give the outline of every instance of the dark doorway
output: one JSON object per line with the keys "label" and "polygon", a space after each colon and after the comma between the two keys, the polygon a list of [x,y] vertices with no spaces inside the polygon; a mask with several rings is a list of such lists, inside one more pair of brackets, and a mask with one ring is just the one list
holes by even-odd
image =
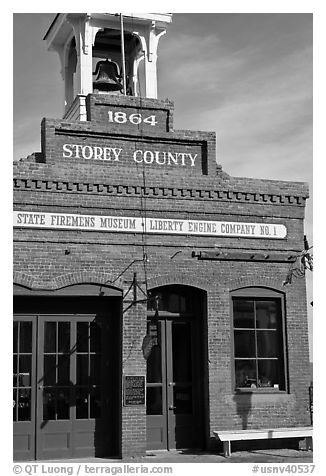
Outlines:
{"label": "dark doorway", "polygon": [[119,388],[120,364],[120,299],[112,297],[101,298],[92,296],[46,297],[21,296],[14,299],[14,326],[13,409],[14,431],[14,460],[24,460],[117,455],[119,438],[119,410],[120,392]]}
{"label": "dark doorway", "polygon": [[204,367],[204,318],[205,294],[193,288],[175,285],[156,289],[151,292],[153,299],[149,302],[148,315],[148,328],[147,335],[152,337],[152,347],[147,359],[147,443],[148,449],[202,448],[204,444],[205,412],[205,403],[206,373]]}

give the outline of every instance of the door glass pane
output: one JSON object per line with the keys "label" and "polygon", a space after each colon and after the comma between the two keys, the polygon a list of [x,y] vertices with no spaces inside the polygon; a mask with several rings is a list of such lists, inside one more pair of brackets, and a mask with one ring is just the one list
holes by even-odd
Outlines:
{"label": "door glass pane", "polygon": [[157,383],[162,382],[162,375],[161,352],[161,348],[157,345],[155,345],[152,349],[150,354],[147,360],[147,382],[152,383]]}
{"label": "door glass pane", "polygon": [[44,352],[47,353],[55,353],[56,351],[56,322],[45,322],[44,325]]}
{"label": "door glass pane", "polygon": [[44,368],[43,385],[46,386],[55,386],[56,384],[56,356],[54,355],[44,355]]}
{"label": "door glass pane", "polygon": [[56,393],[57,401],[57,419],[60,420],[65,419],[69,419],[70,401],[70,392],[69,388],[58,388]]}
{"label": "door glass pane", "polygon": [[88,330],[89,326],[88,322],[78,322],[77,325],[77,352],[88,352]]}
{"label": "door glass pane", "polygon": [[30,387],[31,385],[31,368],[32,356],[30,355],[20,355],[19,360],[19,369],[18,382],[18,386],[23,387]]}
{"label": "door glass pane", "polygon": [[180,386],[176,385],[173,389],[173,403],[175,408],[174,411],[175,414],[192,414],[192,387],[188,386]]}
{"label": "door glass pane", "polygon": [[253,300],[239,299],[233,299],[233,312],[234,328],[254,328],[255,324],[254,323],[254,304]]}
{"label": "door glass pane", "polygon": [[15,321],[13,323],[13,352],[16,353],[17,353],[18,349],[18,323],[19,322]]}
{"label": "door glass pane", "polygon": [[91,354],[90,357],[90,383],[93,385],[102,383],[101,382],[101,355],[99,354]]}
{"label": "door glass pane", "polygon": [[17,380],[17,355],[13,355],[13,386],[16,387],[18,385]]}
{"label": "door glass pane", "polygon": [[235,357],[244,357],[248,358],[256,356],[255,343],[255,332],[248,330],[238,330],[234,332],[234,347]]}
{"label": "door glass pane", "polygon": [[69,384],[70,380],[70,356],[68,355],[58,355],[58,384],[62,385],[66,385]]}
{"label": "door glass pane", "polygon": [[99,322],[94,321],[90,323],[90,351],[93,352],[101,352],[101,333],[100,322]]}
{"label": "door glass pane", "polygon": [[191,341],[191,328],[189,322],[183,323],[178,323],[172,322],[172,347],[173,369],[173,382],[188,382],[192,381],[192,364]]}
{"label": "door glass pane", "polygon": [[88,359],[89,356],[86,354],[77,354],[77,377],[76,381],[77,385],[85,385],[89,384],[89,380]]}
{"label": "door glass pane", "polygon": [[13,421],[17,421],[17,389],[14,389],[13,392]]}
{"label": "door glass pane", "polygon": [[256,364],[256,360],[248,360],[242,359],[235,361],[235,367],[236,387],[253,387],[251,388],[257,387]]}
{"label": "door glass pane", "polygon": [[94,388],[91,390],[90,399],[90,418],[100,418],[101,416],[101,389],[99,388]]}
{"label": "door glass pane", "polygon": [[54,420],[56,419],[55,400],[56,402],[55,394],[55,390],[53,389],[44,389],[43,392],[43,420]]}
{"label": "door glass pane", "polygon": [[70,322],[58,322],[58,352],[61,353],[65,353],[69,352],[70,346]]}
{"label": "door glass pane", "polygon": [[88,417],[88,402],[89,392],[88,388],[77,388],[76,391],[76,418],[79,419],[87,419]]}
{"label": "door glass pane", "polygon": [[31,419],[31,389],[19,389],[18,392],[18,421],[30,421]]}
{"label": "door glass pane", "polygon": [[19,348],[20,353],[32,353],[32,322],[29,321],[25,322],[21,321],[23,322],[20,322],[20,350]]}
{"label": "door glass pane", "polygon": [[162,388],[161,386],[155,387],[151,387],[147,386],[146,393],[146,411],[147,415],[162,415]]}

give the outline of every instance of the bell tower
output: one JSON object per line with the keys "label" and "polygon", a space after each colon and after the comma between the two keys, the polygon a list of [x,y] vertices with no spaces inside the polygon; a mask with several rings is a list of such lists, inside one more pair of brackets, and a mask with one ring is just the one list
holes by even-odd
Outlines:
{"label": "bell tower", "polygon": [[64,83],[64,119],[86,121],[86,96],[92,93],[141,97],[157,99],[157,52],[159,39],[165,34],[168,26],[172,21],[172,14],[162,13],[139,14],[91,13],[59,13],[54,19],[44,38],[47,44],[48,49],[56,51],[59,55],[61,66],[61,73]]}

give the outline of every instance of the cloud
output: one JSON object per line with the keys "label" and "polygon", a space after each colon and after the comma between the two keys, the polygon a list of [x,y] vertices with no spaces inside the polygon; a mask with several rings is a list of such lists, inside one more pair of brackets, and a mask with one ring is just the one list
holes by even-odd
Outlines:
{"label": "cloud", "polygon": [[[176,66],[171,81],[178,92],[176,104],[175,127],[216,131],[218,138],[218,160],[230,174],[291,180],[306,180],[311,178],[312,156],[312,87],[311,69],[312,53],[310,46],[297,50],[293,49],[280,56],[274,54],[272,62],[265,49],[273,51],[274,45],[257,44],[244,46],[230,52],[223,48],[218,38],[209,35],[199,47],[197,39],[180,34],[174,44],[182,51],[187,46],[195,49],[192,57],[187,50],[186,57],[178,62],[175,55]],[[282,40],[278,39],[278,48],[282,44]],[[193,62],[195,56],[198,62]]]}

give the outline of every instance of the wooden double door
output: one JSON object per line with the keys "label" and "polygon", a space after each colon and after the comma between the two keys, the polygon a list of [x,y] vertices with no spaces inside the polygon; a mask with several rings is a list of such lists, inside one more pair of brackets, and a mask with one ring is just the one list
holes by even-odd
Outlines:
{"label": "wooden double door", "polygon": [[118,380],[117,376],[119,364],[117,356],[115,329],[107,315],[103,314],[61,314],[14,314],[13,373],[13,413],[14,435],[14,460],[24,460],[81,457],[86,456],[106,456],[116,452],[117,432]]}
{"label": "wooden double door", "polygon": [[147,398],[146,402],[147,424],[147,449],[203,448],[204,444],[205,408],[204,410],[205,380],[203,365],[203,348],[202,319],[200,306],[201,302],[197,300],[194,306],[190,305],[192,301],[188,294],[171,288],[163,291],[161,299],[161,312],[148,312],[148,335],[152,335],[152,347],[147,360]]}

